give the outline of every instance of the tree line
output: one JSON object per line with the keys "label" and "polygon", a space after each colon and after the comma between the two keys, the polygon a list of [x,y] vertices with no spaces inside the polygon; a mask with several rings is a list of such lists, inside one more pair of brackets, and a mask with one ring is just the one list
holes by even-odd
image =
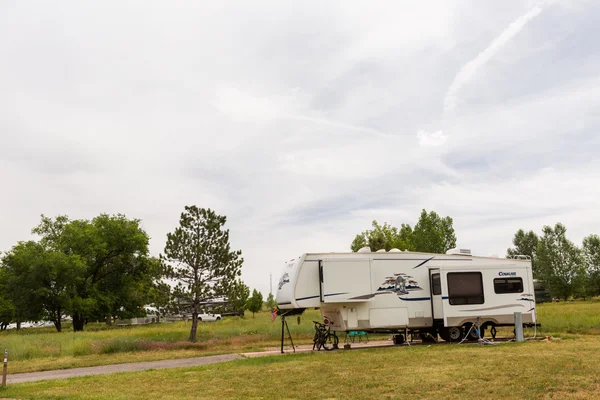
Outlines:
{"label": "tree line", "polygon": [[373,251],[384,249],[388,251],[394,248],[405,251],[425,252],[442,254],[456,246],[456,235],[453,226],[453,219],[449,216],[441,217],[434,211],[427,212],[424,208],[414,228],[408,224],[402,223],[400,228],[389,225],[387,222],[382,225],[375,221],[372,222],[372,229],[357,234],[350,247],[354,253],[364,247],[368,247]]}
{"label": "tree line", "polygon": [[507,249],[507,256],[526,255],[531,258],[534,279],[540,279],[548,289],[553,297],[565,299],[572,297],[583,298],[600,296],[600,236],[591,234],[584,238],[580,247],[567,238],[567,229],[562,223],[556,223],[554,227],[544,225],[540,236],[531,230],[527,232],[520,228],[513,237],[513,247]]}
{"label": "tree line", "polygon": [[225,300],[231,310],[240,311],[248,309],[256,313],[259,294],[262,308],[262,294],[255,290],[251,298],[249,289],[240,278],[243,261],[241,250],[233,250],[229,242],[229,230],[223,228],[227,219],[210,209],[186,206],[174,231],[168,234],[164,251],[156,258],[149,254],[149,235],[143,230],[140,219],[129,219],[123,214],[114,215],[102,214],[90,220],[82,219],[73,220],[63,215],[52,218],[42,215],[41,222],[31,230],[40,239],[19,242],[0,257],[0,328],[4,329],[14,321],[19,329],[22,322],[47,320],[52,322],[60,333],[65,318],[71,318],[74,331],[82,331],[88,321],[113,321],[147,315],[145,306],[151,306],[163,313],[189,313],[193,317],[189,340],[195,341],[199,313],[202,307],[217,299]]}
{"label": "tree line", "polygon": [[[592,234],[584,238],[581,246],[577,246],[567,238],[565,225],[558,223],[553,227],[544,225],[540,236],[533,231],[518,230],[514,235],[513,242],[514,247],[507,249],[506,257],[513,257],[517,255],[525,255],[531,258],[534,279],[542,281],[553,297],[566,299],[572,297],[582,298],[600,296],[600,236]],[[396,249],[410,251],[443,254],[456,246],[456,236],[451,216],[442,217],[433,211],[428,212],[423,209],[415,226],[403,223],[397,228],[386,223],[372,222],[372,228],[356,235],[350,246],[354,253],[364,247],[369,247],[371,251]]]}

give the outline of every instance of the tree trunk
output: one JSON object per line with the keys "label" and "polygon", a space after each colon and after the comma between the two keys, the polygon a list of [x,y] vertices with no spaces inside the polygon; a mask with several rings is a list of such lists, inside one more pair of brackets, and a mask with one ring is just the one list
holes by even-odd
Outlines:
{"label": "tree trunk", "polygon": [[196,342],[196,338],[198,321],[198,312],[194,311],[193,313],[192,311],[192,323],[190,335],[189,340],[191,342]]}
{"label": "tree trunk", "polygon": [[105,321],[106,325],[111,326],[112,324],[112,318],[110,316],[106,316],[105,319]]}
{"label": "tree trunk", "polygon": [[198,306],[196,302],[197,301],[194,301],[192,313],[192,323],[189,340],[191,342],[196,342],[196,337],[198,321]]}
{"label": "tree trunk", "polygon": [[18,332],[21,328],[21,321],[17,321],[16,324],[16,328]]}
{"label": "tree trunk", "polygon": [[59,307],[53,314],[54,315],[54,319],[52,322],[54,323],[55,327],[57,330],[57,332],[61,332],[62,330],[62,320],[61,322],[62,314],[62,308]]}
{"label": "tree trunk", "polygon": [[79,313],[75,313],[73,316],[73,321],[72,319],[73,324],[73,328],[74,332],[81,331],[85,330],[84,329],[85,317]]}

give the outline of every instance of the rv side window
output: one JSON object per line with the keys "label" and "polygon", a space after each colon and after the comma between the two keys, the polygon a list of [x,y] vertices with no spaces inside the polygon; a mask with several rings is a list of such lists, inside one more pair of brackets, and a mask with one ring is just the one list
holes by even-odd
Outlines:
{"label": "rv side window", "polygon": [[439,273],[434,273],[436,274],[432,274],[431,278],[432,284],[432,294],[435,295],[442,295],[440,275]]}
{"label": "rv side window", "polygon": [[512,293],[523,293],[523,282],[522,278],[495,278],[494,281],[494,287],[495,293],[499,294]]}
{"label": "rv side window", "polygon": [[456,273],[448,273],[447,276],[449,301],[450,305],[479,304],[484,304],[484,298],[482,276],[481,272],[458,272]]}

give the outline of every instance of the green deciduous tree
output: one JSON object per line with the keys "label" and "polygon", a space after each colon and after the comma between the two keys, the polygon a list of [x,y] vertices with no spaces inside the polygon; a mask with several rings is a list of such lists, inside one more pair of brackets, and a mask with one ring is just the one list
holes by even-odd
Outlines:
{"label": "green deciduous tree", "polygon": [[453,221],[451,217],[440,217],[436,212],[432,211],[428,213],[423,208],[419,220],[413,229],[412,240],[415,251],[443,254],[448,250],[456,247],[456,237],[453,225]]}
{"label": "green deciduous tree", "polygon": [[250,298],[247,303],[247,309],[253,313],[253,319],[255,313],[258,312],[262,309],[263,303],[263,297],[262,293],[254,289]]}
{"label": "green deciduous tree", "polygon": [[275,308],[277,305],[276,301],[273,294],[271,293],[269,293],[269,294],[266,301],[266,306],[269,310]]}
{"label": "green deciduous tree", "polygon": [[27,304],[32,315],[53,322],[58,332],[62,331],[62,319],[71,309],[71,300],[75,295],[75,288],[81,278],[85,266],[77,255],[65,253],[49,249],[39,243],[32,241],[19,243],[10,250],[3,259],[3,263],[11,276],[12,284],[18,285],[20,295]]}
{"label": "green deciduous tree", "polygon": [[96,308],[90,318],[96,320],[104,320],[109,324],[118,319],[124,319],[142,317],[146,315],[146,311],[144,307],[153,301],[155,293],[155,287],[161,283],[157,278],[160,276],[160,260],[153,257],[140,257],[132,261],[133,267],[127,274],[121,275],[113,274],[98,284],[98,295]]}
{"label": "green deciduous tree", "polygon": [[10,301],[10,300],[0,294],[0,331],[5,330],[8,326],[14,319],[14,307]]}
{"label": "green deciduous tree", "polygon": [[366,247],[368,245],[368,241],[366,237],[366,234],[364,232],[360,234],[357,234],[350,247],[353,252],[356,252],[362,248]]}
{"label": "green deciduous tree", "polygon": [[6,287],[7,281],[7,272],[5,267],[0,264],[0,330],[5,330],[10,323],[14,320],[15,314],[15,309],[13,304],[11,300],[8,296]]}
{"label": "green deciduous tree", "polygon": [[225,296],[236,279],[241,273],[240,269],[243,262],[240,250],[232,251],[229,241],[229,231],[222,229],[226,222],[226,217],[218,215],[210,209],[199,208],[195,206],[186,206],[180,217],[179,225],[174,232],[168,234],[164,253],[161,257],[169,277],[177,281],[177,285],[172,292],[179,308],[186,308],[192,313],[192,325],[189,340],[195,343],[200,305],[217,297]]}
{"label": "green deciduous tree", "polygon": [[586,274],[586,294],[590,296],[596,296],[600,295],[600,236],[596,235],[590,235],[584,238],[582,250],[585,270]]}
{"label": "green deciduous tree", "polygon": [[356,236],[351,245],[351,250],[355,252],[361,248],[366,246],[370,247],[371,251],[377,251],[381,249],[388,251],[393,248],[403,250],[443,254],[448,250],[456,246],[456,236],[454,231],[452,218],[448,217],[443,218],[433,211],[429,212],[423,209],[420,217],[413,230],[409,224],[401,224],[400,228],[394,227],[386,223],[382,225],[375,221],[372,222],[373,229],[364,231]]}
{"label": "green deciduous tree", "polygon": [[231,285],[226,296],[229,306],[228,308],[234,312],[243,314],[246,308],[247,302],[250,295],[249,287],[244,284],[240,279],[236,279]]}
{"label": "green deciduous tree", "polygon": [[514,247],[507,249],[507,257],[510,257],[518,255],[526,255],[530,257],[532,261],[532,266],[534,278],[539,278],[540,273],[536,268],[535,257],[537,249],[539,239],[537,235],[532,231],[526,232],[522,229],[519,229],[515,234],[512,241]]}
{"label": "green deciduous tree", "polygon": [[168,283],[158,280],[152,285],[148,294],[149,299],[148,303],[151,307],[155,308],[158,315],[163,316],[167,314],[172,311],[170,307],[171,303],[171,287]]}
{"label": "green deciduous tree", "polygon": [[412,250],[412,228],[406,224],[402,224],[400,229],[389,225],[387,222],[382,225],[376,221],[372,221],[372,229],[357,235],[351,245],[351,251],[356,252],[364,247],[369,247],[373,251],[384,249],[388,251],[393,248],[404,250]]}
{"label": "green deciduous tree", "polygon": [[583,261],[580,249],[567,239],[566,234],[566,227],[560,223],[557,223],[554,228],[547,226],[543,226],[543,235],[539,238],[538,245],[536,252],[537,258],[537,268],[541,278],[548,284],[552,295],[565,299],[572,295],[576,295],[580,293],[583,287],[584,281],[584,272]]}
{"label": "green deciduous tree", "polygon": [[63,264],[68,271],[73,286],[64,292],[68,298],[68,311],[72,318],[74,331],[82,331],[87,320],[91,318],[109,318],[119,314],[137,314],[147,299],[146,295],[150,292],[148,282],[153,279],[148,277],[156,272],[148,255],[149,236],[140,228],[140,221],[135,219],[131,220],[120,214],[112,215],[102,214],[91,220],[70,220],[65,215],[52,219],[42,216],[42,222],[32,231],[41,236],[40,245],[53,254],[60,253],[69,259],[58,260],[57,265]]}
{"label": "green deciduous tree", "polygon": [[38,269],[38,265],[44,260],[35,260],[37,254],[32,248],[37,244],[34,242],[18,243],[11,251],[6,253],[2,259],[2,284],[5,297],[7,301],[6,306],[8,311],[11,306],[13,313],[13,320],[17,325],[17,329],[20,329],[21,323],[25,321],[35,321],[40,320],[43,316],[43,310],[41,302],[34,295],[34,291],[40,287],[39,283],[33,279],[34,272]]}

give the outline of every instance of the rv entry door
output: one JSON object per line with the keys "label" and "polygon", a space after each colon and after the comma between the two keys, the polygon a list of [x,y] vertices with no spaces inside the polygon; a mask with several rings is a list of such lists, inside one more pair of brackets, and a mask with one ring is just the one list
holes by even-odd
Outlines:
{"label": "rv entry door", "polygon": [[442,291],[441,278],[439,269],[429,269],[430,278],[430,282],[432,305],[432,315],[434,326],[441,322],[443,326],[443,312]]}

